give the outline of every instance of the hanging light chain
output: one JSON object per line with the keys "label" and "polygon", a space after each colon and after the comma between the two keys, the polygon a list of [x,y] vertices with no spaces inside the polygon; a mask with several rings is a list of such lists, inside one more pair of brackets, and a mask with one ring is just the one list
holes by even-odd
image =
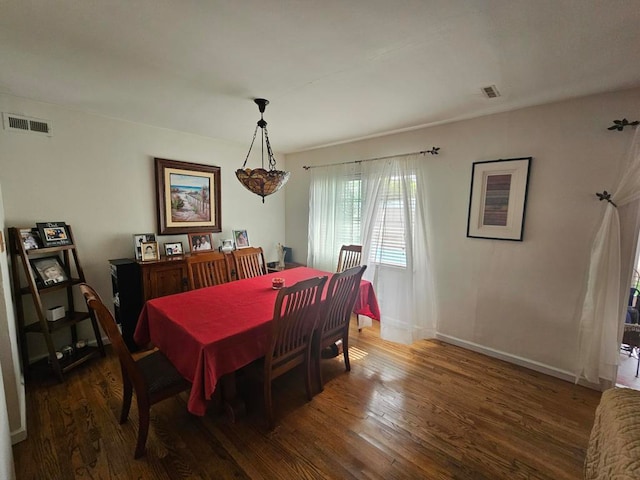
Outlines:
{"label": "hanging light chain", "polygon": [[266,127],[266,123],[265,121],[265,126],[263,127],[265,135],[267,149],[269,161],[269,170],[275,170],[276,168],[276,161],[272,150],[271,147],[268,134],[268,131]]}
{"label": "hanging light chain", "polygon": [[256,125],[253,136],[252,141],[250,145],[250,147],[242,167],[243,170],[245,168],[250,154],[256,138],[258,127],[258,125]]}

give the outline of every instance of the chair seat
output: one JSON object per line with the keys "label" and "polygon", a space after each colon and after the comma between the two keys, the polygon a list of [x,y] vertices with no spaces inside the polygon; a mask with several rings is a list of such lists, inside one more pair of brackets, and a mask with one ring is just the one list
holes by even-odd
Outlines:
{"label": "chair seat", "polygon": [[136,362],[146,382],[151,395],[169,389],[183,385],[186,381],[175,368],[171,362],[158,350],[140,359]]}

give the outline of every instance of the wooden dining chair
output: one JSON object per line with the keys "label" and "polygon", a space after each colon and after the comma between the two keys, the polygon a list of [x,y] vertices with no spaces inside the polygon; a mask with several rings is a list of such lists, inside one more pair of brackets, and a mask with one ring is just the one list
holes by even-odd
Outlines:
{"label": "wooden dining chair", "polygon": [[339,273],[356,266],[359,266],[361,263],[361,259],[362,247],[359,245],[343,245],[340,250],[337,269],[336,272]]}
{"label": "wooden dining chair", "polygon": [[346,371],[350,371],[349,348],[349,324],[359,290],[361,280],[367,265],[351,268],[341,273],[337,273],[332,276],[327,288],[327,293],[314,335],[312,350],[313,369],[318,389],[323,391],[323,383],[320,365],[322,350],[335,344],[338,340],[342,340],[342,346]]}
{"label": "wooden dining chair", "polygon": [[139,458],[144,454],[150,419],[150,406],[190,388],[190,383],[182,377],[169,360],[159,351],[155,351],[139,359],[134,359],[126,346],[114,319],[109,311],[93,288],[83,282],[80,287],[89,308],[95,315],[110,341],[119,358],[123,382],[123,402],[120,420],[121,424],[127,421],[131,404],[132,390],[135,390],[138,409],[139,421],[138,435],[134,458]]}
{"label": "wooden dining chair", "polygon": [[238,280],[248,278],[264,275],[267,273],[263,251],[261,247],[249,247],[232,251],[232,254],[234,261],[236,276]]}
{"label": "wooden dining chair", "polygon": [[230,275],[225,253],[219,252],[201,252],[187,257],[186,262],[188,271],[189,285],[190,290],[226,283],[230,281]]}
{"label": "wooden dining chair", "polygon": [[305,364],[305,383],[308,400],[312,399],[311,372],[310,374],[312,336],[316,325],[322,293],[327,277],[315,277],[284,288],[280,290],[276,299],[267,352],[264,361],[263,381],[264,385],[264,404],[269,429],[273,429],[274,423],[272,392],[272,384],[273,380],[288,371],[301,364]]}

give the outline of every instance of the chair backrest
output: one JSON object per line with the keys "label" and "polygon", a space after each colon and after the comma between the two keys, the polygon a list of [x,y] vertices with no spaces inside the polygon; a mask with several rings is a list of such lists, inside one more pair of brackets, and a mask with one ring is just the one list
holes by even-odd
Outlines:
{"label": "chair backrest", "polygon": [[367,267],[365,265],[353,267],[343,272],[334,274],[331,279],[327,288],[327,293],[317,329],[322,338],[322,341],[331,341],[332,338],[341,338],[346,328],[348,332],[349,323],[358,294],[361,280],[364,272]]}
{"label": "chair backrest", "polygon": [[237,280],[249,278],[267,274],[266,265],[262,248],[260,247],[249,247],[232,251],[234,262]]}
{"label": "chair backrest", "polygon": [[299,282],[280,290],[275,303],[273,320],[271,324],[270,346],[265,357],[265,375],[274,378],[296,366],[304,362],[310,352],[311,338],[317,322],[322,294],[327,277],[316,277]]}
{"label": "chair backrest", "polygon": [[629,295],[628,306],[635,307],[638,305],[634,305],[635,298],[639,296],[640,296],[640,290],[634,287],[632,287],[631,286]]}
{"label": "chair backrest", "polygon": [[119,329],[112,315],[94,289],[86,283],[79,284],[79,286],[88,306],[94,313],[102,328],[108,337],[119,358],[123,375],[128,375],[131,379],[134,386],[144,385],[145,381],[123,339]]}
{"label": "chair backrest", "polygon": [[362,247],[359,245],[343,245],[340,250],[337,269],[336,271],[339,273],[356,266],[359,266],[361,263],[361,259]]}
{"label": "chair backrest", "polygon": [[220,252],[200,252],[202,253],[193,254],[186,259],[187,264],[190,290],[226,283],[230,281],[229,270],[225,254]]}

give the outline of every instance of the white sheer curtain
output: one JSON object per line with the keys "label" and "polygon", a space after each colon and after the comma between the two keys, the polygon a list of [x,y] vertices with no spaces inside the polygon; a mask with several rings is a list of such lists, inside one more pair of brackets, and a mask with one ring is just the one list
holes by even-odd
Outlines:
{"label": "white sheer curtain", "polygon": [[308,252],[307,265],[322,270],[332,272],[336,270],[339,251],[342,244],[359,244],[361,240],[360,229],[360,209],[361,203],[358,164],[344,164],[318,167],[314,167],[311,171],[311,177],[309,207]]}
{"label": "white sheer curtain", "polygon": [[583,303],[580,319],[578,363],[576,374],[576,381],[583,377],[591,382],[598,383],[601,378],[614,380],[612,375],[619,358],[619,332],[621,323],[626,311],[626,301],[628,290],[621,287],[629,278],[632,265],[621,265],[621,252],[620,218],[618,209],[632,208],[636,210],[633,217],[637,218],[637,201],[640,197],[640,127],[634,136],[627,164],[611,198],[618,208],[614,207],[611,203],[607,203],[604,215],[592,246],[586,293]]}
{"label": "white sheer curtain", "polygon": [[[369,266],[363,275],[373,283],[381,310],[381,337],[387,340],[408,344],[420,339],[434,337],[436,329],[436,312],[426,231],[427,211],[425,201],[424,158],[412,155],[362,163],[363,210],[362,214],[363,260]],[[403,244],[404,252],[399,251],[399,238]]]}

